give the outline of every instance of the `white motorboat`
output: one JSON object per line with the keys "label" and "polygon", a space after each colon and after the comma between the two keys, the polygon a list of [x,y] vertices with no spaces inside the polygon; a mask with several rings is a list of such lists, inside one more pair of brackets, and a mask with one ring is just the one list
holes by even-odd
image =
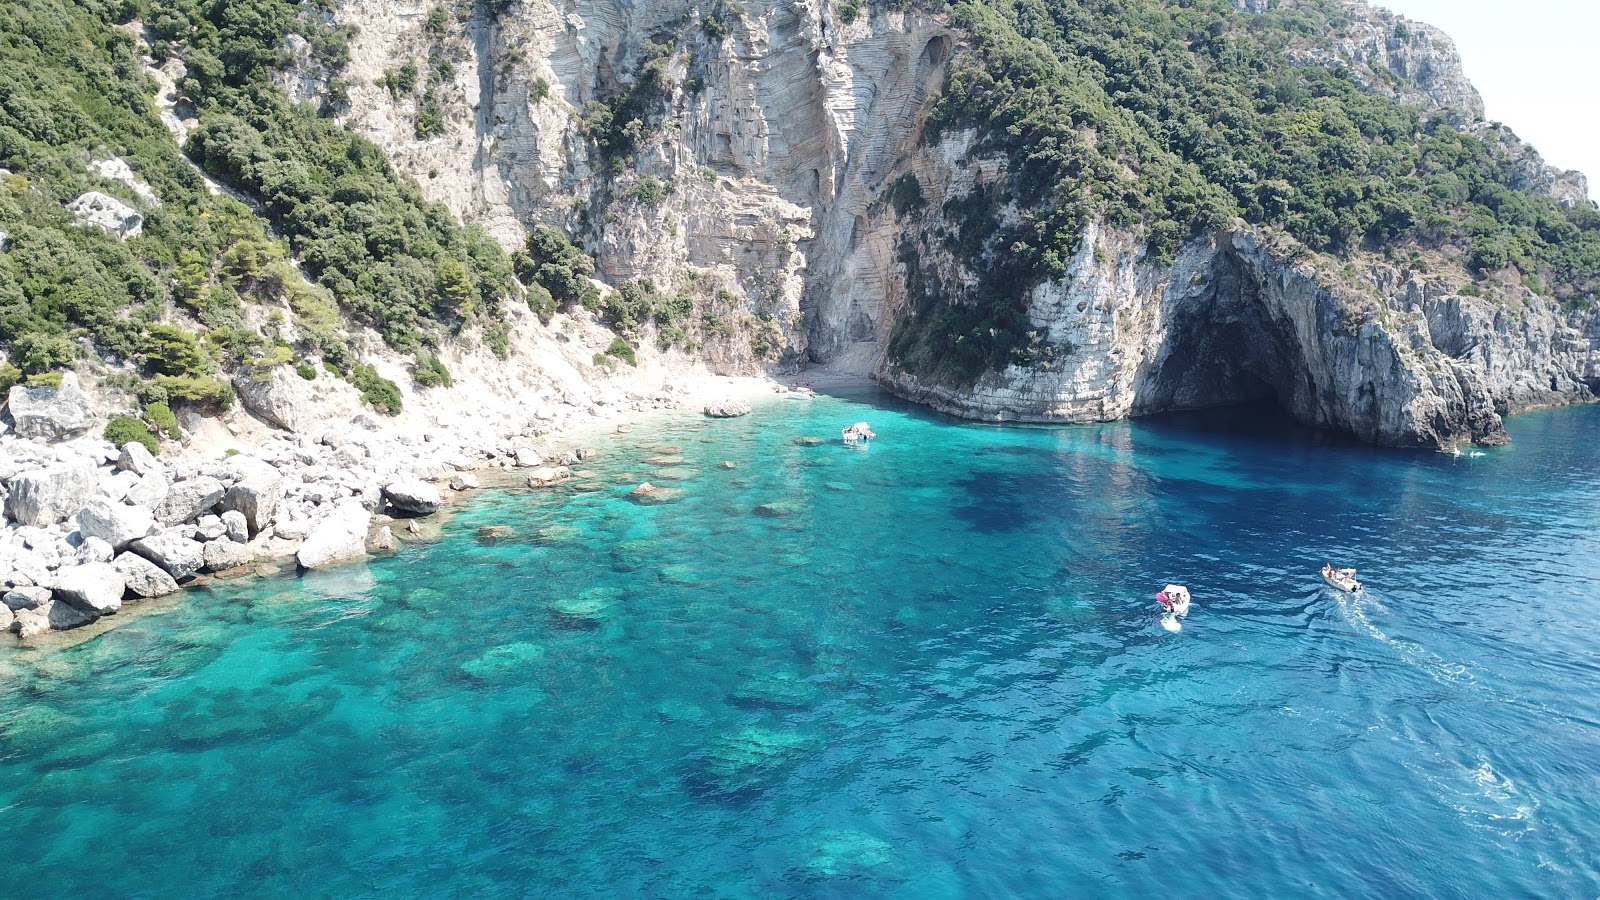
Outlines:
{"label": "white motorboat", "polygon": [[1324,566],[1321,571],[1321,575],[1327,584],[1336,589],[1351,593],[1363,591],[1363,584],[1355,578],[1357,569],[1351,568],[1336,569],[1329,564]]}

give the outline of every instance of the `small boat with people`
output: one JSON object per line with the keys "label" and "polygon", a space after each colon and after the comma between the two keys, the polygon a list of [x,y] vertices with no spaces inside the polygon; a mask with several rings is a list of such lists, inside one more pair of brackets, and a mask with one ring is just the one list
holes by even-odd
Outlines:
{"label": "small boat with people", "polygon": [[1164,611],[1161,620],[1162,628],[1173,633],[1182,629],[1182,624],[1177,620],[1188,615],[1192,599],[1188,590],[1184,585],[1168,584],[1156,594],[1156,599],[1162,606]]}
{"label": "small boat with people", "polygon": [[850,446],[866,443],[877,437],[866,422],[859,422],[842,430],[843,441],[845,445]]}
{"label": "small boat with people", "polygon": [[1363,584],[1355,578],[1357,569],[1351,568],[1344,568],[1336,569],[1330,564],[1325,564],[1321,570],[1321,574],[1326,583],[1333,588],[1350,593],[1362,592]]}

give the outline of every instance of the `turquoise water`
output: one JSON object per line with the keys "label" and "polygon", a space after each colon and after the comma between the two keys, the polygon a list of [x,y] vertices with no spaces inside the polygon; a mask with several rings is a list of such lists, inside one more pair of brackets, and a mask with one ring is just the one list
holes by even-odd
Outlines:
{"label": "turquoise water", "polygon": [[[869,395],[771,403],[743,420],[683,420],[617,437],[587,476],[556,492],[488,491],[454,517],[440,540],[373,563],[310,576],[218,585],[69,650],[0,655],[0,819],[12,851],[0,877],[3,897],[660,897],[1593,896],[1600,890],[1600,706],[1592,595],[1600,576],[1600,407],[1537,414],[1512,421],[1513,447],[1477,459],[1384,452],[1293,429],[1254,411],[1066,430],[962,425]],[[1161,631],[1152,594],[1170,578],[1188,583],[1197,603],[1181,634]],[[1371,593],[1356,601],[1322,588],[1315,569],[1326,559],[1360,565]],[[864,452],[838,446],[840,427],[867,418],[882,437]],[[683,491],[674,502],[639,506],[624,495],[640,479]]]}

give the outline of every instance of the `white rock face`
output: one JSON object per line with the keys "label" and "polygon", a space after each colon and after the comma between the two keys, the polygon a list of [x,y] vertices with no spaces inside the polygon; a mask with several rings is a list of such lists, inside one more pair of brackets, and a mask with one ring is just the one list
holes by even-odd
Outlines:
{"label": "white rock face", "polygon": [[202,543],[175,534],[167,533],[137,540],[130,545],[132,551],[146,558],[164,570],[175,579],[182,580],[197,572],[205,560]]}
{"label": "white rock face", "polygon": [[78,512],[76,518],[78,529],[84,536],[98,538],[109,544],[114,551],[120,551],[134,540],[146,536],[156,521],[149,509],[112,502],[104,499],[96,499],[91,501]]}
{"label": "white rock face", "polygon": [[117,465],[119,469],[132,472],[137,475],[144,476],[156,471],[161,468],[160,464],[144,445],[135,441],[131,441],[121,447]]}
{"label": "white rock face", "polygon": [[127,162],[118,156],[110,159],[90,161],[89,169],[101,177],[121,183],[129,188],[148,206],[159,206],[160,202],[156,194],[149,184],[135,174]]}
{"label": "white rock face", "polygon": [[382,489],[385,497],[391,506],[405,513],[413,515],[426,515],[437,511],[442,504],[442,499],[436,487],[418,478],[410,478],[391,482]]}
{"label": "white rock face", "polygon": [[22,473],[10,480],[10,491],[5,502],[6,516],[20,525],[44,526],[63,521],[83,507],[95,489],[95,468],[86,460],[80,459]]}
{"label": "white rock face", "polygon": [[223,510],[236,510],[244,515],[251,535],[258,533],[269,524],[284,495],[284,479],[277,469],[262,461],[244,455],[232,459],[230,467],[237,480],[227,488],[223,500]]}
{"label": "white rock face", "polygon": [[178,591],[179,587],[176,581],[169,573],[135,553],[126,552],[117,556],[112,565],[124,578],[127,592],[139,598],[150,598],[169,595]]}
{"label": "white rock face", "polygon": [[137,210],[120,200],[98,191],[92,191],[84,193],[66,206],[83,225],[95,227],[124,240],[138,236],[142,233],[143,217]]}
{"label": "white rock face", "polygon": [[229,510],[222,513],[219,520],[223,527],[224,533],[228,540],[238,543],[247,543],[250,538],[248,521],[242,512],[235,510]]}
{"label": "white rock face", "polygon": [[75,373],[65,372],[59,388],[30,388],[19,385],[11,388],[8,397],[8,407],[17,434],[22,437],[35,437],[50,441],[61,441],[84,434],[94,425],[95,418],[91,400],[82,390]]}
{"label": "white rock face", "polygon": [[225,537],[204,544],[202,555],[205,570],[212,572],[224,571],[246,565],[253,560],[254,554],[249,545],[236,542]]}
{"label": "white rock face", "polygon": [[170,488],[166,497],[154,511],[156,518],[165,525],[174,525],[194,520],[203,513],[213,508],[222,501],[225,491],[221,481],[211,476],[199,475],[193,478],[174,483]]}
{"label": "white rock face", "polygon": [[52,587],[55,598],[85,612],[101,615],[113,613],[120,609],[126,587],[125,576],[109,563],[90,563],[61,569]]}
{"label": "white rock face", "polygon": [[360,558],[366,555],[367,538],[372,515],[359,504],[347,502],[339,505],[326,517],[315,524],[296,554],[299,565],[306,569],[317,569],[345,561]]}

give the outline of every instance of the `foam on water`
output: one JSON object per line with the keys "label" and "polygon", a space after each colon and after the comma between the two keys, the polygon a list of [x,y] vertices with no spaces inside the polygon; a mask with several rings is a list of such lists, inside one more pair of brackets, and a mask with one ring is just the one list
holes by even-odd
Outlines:
{"label": "foam on water", "polygon": [[[1600,408],[1541,413],[1511,422],[1514,445],[1479,458],[1381,451],[1277,424],[1253,411],[1063,430],[958,424],[874,395],[769,404],[743,420],[681,420],[620,437],[571,484],[547,491],[484,491],[430,544],[411,544],[394,557],[306,576],[214,585],[71,650],[18,650],[0,658],[0,813],[25,862],[0,868],[0,896],[549,896],[890,897],[1595,895],[1600,662],[1589,630],[1572,628],[1600,577]],[[1163,632],[1152,595],[1175,579],[1199,598],[1180,635]],[[1323,589],[1317,571],[1325,561],[1359,566],[1370,593],[1354,597]],[[866,419],[880,436],[869,448],[840,446],[839,428]],[[641,503],[627,493],[646,478],[668,493]]]}

